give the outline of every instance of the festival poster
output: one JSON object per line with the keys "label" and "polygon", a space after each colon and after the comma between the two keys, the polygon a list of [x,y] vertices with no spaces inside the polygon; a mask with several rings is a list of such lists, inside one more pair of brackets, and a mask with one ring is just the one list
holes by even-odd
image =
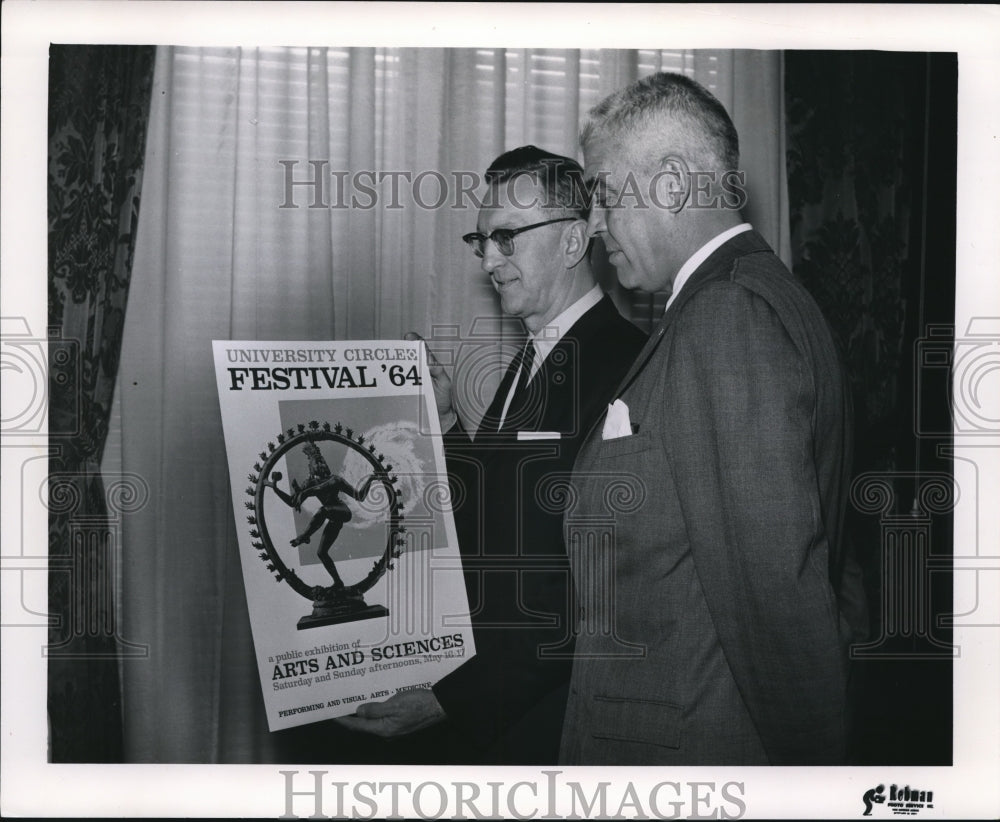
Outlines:
{"label": "festival poster", "polygon": [[270,731],[350,714],[366,701],[381,701],[402,690],[433,684],[475,654],[433,391],[421,343],[390,341],[310,342],[213,341],[236,528],[259,673]]}

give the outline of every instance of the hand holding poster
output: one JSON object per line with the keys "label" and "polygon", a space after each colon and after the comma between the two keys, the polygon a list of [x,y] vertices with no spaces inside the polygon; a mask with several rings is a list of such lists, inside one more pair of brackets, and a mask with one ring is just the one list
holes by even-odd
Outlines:
{"label": "hand holding poster", "polygon": [[475,654],[436,413],[422,344],[407,342],[213,342],[237,533],[255,648],[270,730],[276,730],[352,713],[364,702],[381,700],[409,688],[431,685]]}

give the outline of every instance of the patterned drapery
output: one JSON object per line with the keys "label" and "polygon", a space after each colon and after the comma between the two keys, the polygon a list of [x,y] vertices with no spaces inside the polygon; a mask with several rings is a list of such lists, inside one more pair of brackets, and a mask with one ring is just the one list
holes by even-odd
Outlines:
{"label": "patterned drapery", "polygon": [[141,480],[104,483],[100,471],[117,371],[136,233],[154,55],[154,47],[51,46],[50,52],[48,149],[48,269],[50,346],[49,589],[48,701],[51,762],[101,762],[122,760],[122,735],[119,663],[123,655],[145,653],[119,639],[115,612],[118,546],[113,541],[111,523],[122,511],[141,503]]}
{"label": "patterned drapery", "polygon": [[857,457],[868,470],[900,469],[899,445],[893,435],[900,407],[900,384],[906,312],[916,307],[907,304],[908,278],[919,275],[919,247],[912,248],[911,213],[922,207],[913,186],[922,175],[923,125],[923,98],[914,106],[913,87],[924,80],[923,55],[885,52],[790,52],[786,52],[786,83],[787,153],[793,270],[818,301],[839,340],[852,379],[858,439]]}
{"label": "patterned drapery", "polygon": [[950,633],[939,618],[951,610],[951,578],[946,561],[952,550],[951,514],[953,465],[942,447],[951,441],[947,386],[921,367],[920,345],[928,342],[947,351],[953,341],[955,270],[955,188],[957,112],[957,63],[955,55],[888,52],[789,52],[785,54],[789,192],[794,272],[818,300],[841,346],[852,382],[855,411],[854,492],[845,530],[863,569],[870,619],[870,640],[852,649],[856,710],[852,764],[951,764],[952,712],[952,650]]}

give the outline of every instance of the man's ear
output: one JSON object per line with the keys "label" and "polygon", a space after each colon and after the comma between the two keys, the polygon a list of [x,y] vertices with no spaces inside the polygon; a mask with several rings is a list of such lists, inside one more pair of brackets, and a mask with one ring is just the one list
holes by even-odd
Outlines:
{"label": "man's ear", "polygon": [[587,222],[581,218],[567,225],[564,230],[562,247],[566,269],[574,268],[586,256],[591,240],[587,232]]}
{"label": "man's ear", "polygon": [[653,179],[652,192],[654,203],[672,213],[677,213],[684,207],[691,195],[691,179],[688,165],[684,158],[678,155],[667,155],[661,159],[659,168]]}

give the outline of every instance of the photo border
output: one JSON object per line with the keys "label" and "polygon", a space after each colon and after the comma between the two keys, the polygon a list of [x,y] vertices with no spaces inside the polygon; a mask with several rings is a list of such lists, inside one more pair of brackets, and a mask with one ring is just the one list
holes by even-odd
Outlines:
{"label": "photo border", "polygon": [[[1000,327],[1000,210],[993,192],[1000,191],[997,139],[1000,117],[995,86],[1000,73],[1000,15],[995,7],[793,5],[632,6],[520,4],[323,4],[56,2],[3,4],[2,237],[0,296],[3,317],[20,319],[30,336],[44,338],[47,324],[46,283],[47,52],[49,43],[307,46],[323,41],[340,46],[522,46],[630,48],[656,43],[657,47],[956,51],[959,59],[956,338],[966,334],[974,318]],[[39,500],[21,500],[9,466],[21,463],[24,448],[44,448],[44,441],[3,441],[3,609],[2,752],[3,814],[9,816],[279,816],[287,811],[285,765],[51,765],[46,762],[45,624],[25,627],[9,617],[19,590],[30,601],[46,601],[45,549],[48,517]],[[1000,788],[997,784],[1000,674],[1000,627],[995,624],[954,628],[961,655],[955,662],[954,764],[950,767],[736,768],[558,768],[560,781],[576,780],[592,788],[602,781],[634,785],[641,798],[658,782],[742,782],[747,818],[851,818],[861,816],[863,792],[877,784],[894,782],[934,790],[936,807],[921,816],[987,818],[1000,814]],[[980,499],[959,498],[955,512],[955,610],[960,613],[959,588],[969,596],[958,560],[974,554],[993,561],[975,572],[979,596],[997,596],[997,505],[999,451],[995,436],[956,435],[955,446],[974,452]],[[460,781],[546,784],[546,771],[534,768],[402,767],[319,765],[328,781]],[[522,790],[515,810],[548,819],[570,811],[564,795],[551,807],[541,791]],[[314,812],[309,796],[295,798],[294,812],[304,818]],[[310,766],[292,766],[306,779]],[[414,809],[400,804],[399,813],[413,815]]]}

